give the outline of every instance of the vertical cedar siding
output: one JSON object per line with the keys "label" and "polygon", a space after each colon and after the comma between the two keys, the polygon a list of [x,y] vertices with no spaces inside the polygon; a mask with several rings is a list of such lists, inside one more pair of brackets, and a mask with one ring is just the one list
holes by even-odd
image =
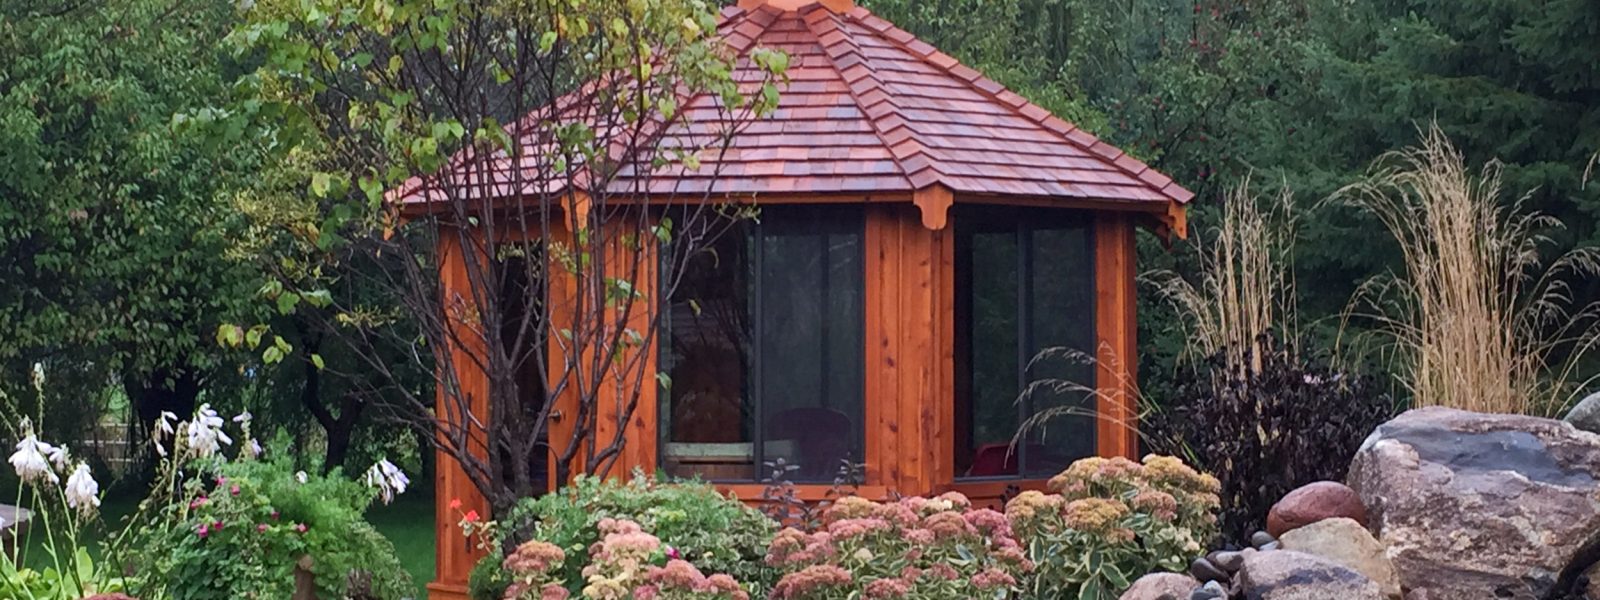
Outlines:
{"label": "vertical cedar siding", "polygon": [[[460,511],[477,511],[481,516],[490,514],[487,503],[465,472],[447,452],[437,451],[435,484],[436,580],[427,586],[433,598],[465,597],[467,578],[472,566],[481,555],[474,540],[463,535],[458,526],[460,516],[451,506],[452,501],[461,500]],[[459,301],[471,306],[472,293],[463,252],[464,246],[453,232],[442,231],[438,243],[437,254],[440,265],[441,290],[447,310]],[[469,410],[479,415],[487,413],[488,380],[483,372],[470,367],[471,363],[464,351],[452,348],[461,390],[469,399]],[[437,405],[440,418],[452,424],[461,422],[464,416],[448,409],[454,405],[446,399],[442,388],[438,393]],[[447,314],[447,320],[453,324],[460,324],[459,314]],[[462,335],[461,339],[470,340],[472,336]]]}

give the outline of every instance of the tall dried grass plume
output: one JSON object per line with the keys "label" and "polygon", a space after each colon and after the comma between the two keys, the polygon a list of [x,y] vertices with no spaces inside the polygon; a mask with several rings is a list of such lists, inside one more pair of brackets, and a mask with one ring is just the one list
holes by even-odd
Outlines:
{"label": "tall dried grass plume", "polygon": [[1557,415],[1592,379],[1580,375],[1580,366],[1599,335],[1596,304],[1579,305],[1570,285],[1600,272],[1600,248],[1581,248],[1550,258],[1551,234],[1564,228],[1556,218],[1526,209],[1527,193],[1503,202],[1502,165],[1494,160],[1474,171],[1436,124],[1421,131],[1420,145],[1384,155],[1365,180],[1342,189],[1334,198],[1376,217],[1396,240],[1404,263],[1399,272],[1364,283],[1347,309],[1347,319],[1370,322],[1383,342],[1377,345],[1394,363],[1414,406],[1447,406],[1476,411],[1544,415]]}

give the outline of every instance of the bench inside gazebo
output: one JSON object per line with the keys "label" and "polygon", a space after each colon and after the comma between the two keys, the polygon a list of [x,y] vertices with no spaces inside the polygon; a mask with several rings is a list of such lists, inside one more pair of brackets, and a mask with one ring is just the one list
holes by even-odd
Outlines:
{"label": "bench inside gazebo", "polygon": [[[705,192],[759,203],[761,214],[716,240],[710,259],[689,262],[681,285],[663,298],[642,290],[663,312],[654,365],[673,385],[646,389],[619,473],[638,468],[711,481],[744,499],[758,496],[767,462],[783,459],[804,498],[821,498],[843,462],[862,464],[862,494],[964,492],[978,501],[997,501],[1008,488],[1036,486],[1078,457],[1137,453],[1133,394],[1135,354],[1135,232],[1143,226],[1163,235],[1184,235],[1187,191],[1159,172],[1008,90],[848,0],[743,0],[722,12],[721,34],[735,53],[763,46],[789,53],[788,80],[775,113],[749,124],[713,166],[653,180],[650,190]],[[442,457],[438,487],[438,579],[430,588],[434,598],[462,598],[474,556],[458,531],[449,501],[477,496],[471,483]],[[1024,421],[1044,410],[1074,406],[1078,415],[1058,418],[1012,442]],[[1050,347],[1083,351],[1097,360],[1034,360]],[[1071,380],[1099,393],[1058,388],[1022,393],[1038,380]],[[687,126],[716,100],[702,96],[684,104]]]}

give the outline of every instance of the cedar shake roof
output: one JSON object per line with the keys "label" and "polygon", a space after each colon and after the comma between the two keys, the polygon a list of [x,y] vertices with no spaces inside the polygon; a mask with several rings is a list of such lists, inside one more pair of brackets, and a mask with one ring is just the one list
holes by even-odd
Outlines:
{"label": "cedar shake roof", "polygon": [[[1069,199],[1121,204],[1147,211],[1187,203],[1194,195],[1163,174],[1032,103],[848,0],[832,0],[788,8],[804,0],[743,0],[747,7],[724,7],[719,30],[738,58],[734,76],[740,82],[758,86],[764,76],[748,55],[760,46],[789,54],[788,85],[779,84],[780,100],[775,113],[747,122],[725,151],[704,150],[698,170],[672,164],[644,177],[625,167],[610,184],[612,193],[744,195],[830,193],[907,193],[941,184],[957,194]],[[711,93],[687,99],[659,142],[662,147],[696,147],[728,126],[728,114]],[[549,193],[552,187],[525,172],[523,194]],[[417,180],[394,192],[409,202],[421,202]],[[510,166],[501,154],[497,170]]]}

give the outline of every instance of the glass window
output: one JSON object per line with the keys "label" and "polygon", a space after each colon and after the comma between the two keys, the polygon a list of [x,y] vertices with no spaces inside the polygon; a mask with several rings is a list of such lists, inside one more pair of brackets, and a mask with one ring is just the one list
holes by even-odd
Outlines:
{"label": "glass window", "polygon": [[758,218],[739,221],[683,261],[675,277],[669,264],[663,280],[673,286],[666,306],[663,365],[670,382],[663,394],[662,466],[670,475],[715,480],[757,480],[768,475],[763,464],[780,460],[797,468],[788,475],[794,481],[831,481],[845,461],[860,462],[863,448],[864,342],[864,296],[863,212],[860,206],[778,206],[762,208]]}
{"label": "glass window", "polygon": [[1090,220],[1065,212],[964,207],[956,215],[956,431],[956,472],[962,477],[1051,476],[1075,459],[1095,454],[1094,400],[1086,388],[1094,387],[1094,365],[1086,358],[1096,351],[1094,255]]}

